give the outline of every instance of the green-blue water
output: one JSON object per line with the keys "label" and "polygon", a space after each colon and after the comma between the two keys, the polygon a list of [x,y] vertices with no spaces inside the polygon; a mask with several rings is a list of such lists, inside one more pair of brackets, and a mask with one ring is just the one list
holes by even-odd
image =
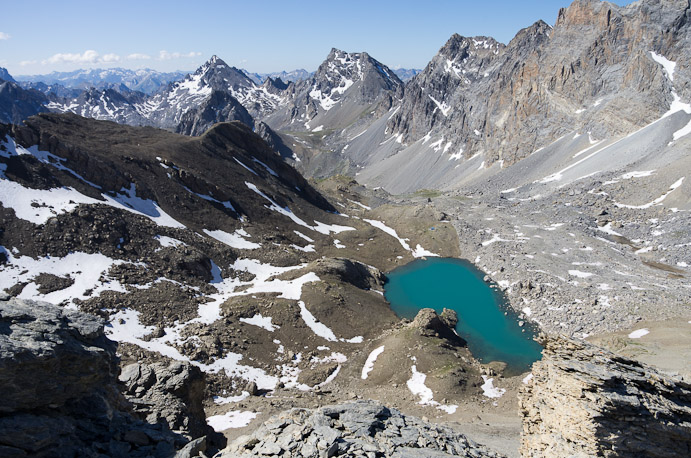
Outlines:
{"label": "green-blue water", "polygon": [[425,260],[417,260],[396,269],[387,275],[389,280],[385,286],[385,295],[393,310],[398,316],[412,319],[421,308],[433,308],[440,314],[445,307],[457,311],[459,321],[455,331],[468,343],[468,347],[472,354],[482,362],[499,361],[507,363],[506,374],[516,374],[529,369],[530,365],[541,357],[541,347],[533,339],[534,334],[527,326],[519,327],[517,315],[508,306],[504,297],[500,291],[490,288],[483,280],[484,274],[467,261],[453,258],[432,258]]}

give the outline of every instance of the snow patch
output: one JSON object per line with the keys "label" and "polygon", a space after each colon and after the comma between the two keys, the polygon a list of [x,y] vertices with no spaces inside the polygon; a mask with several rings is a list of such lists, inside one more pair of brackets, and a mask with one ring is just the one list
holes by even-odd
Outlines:
{"label": "snow patch", "polygon": [[451,106],[450,106],[444,102],[440,102],[430,95],[429,94],[429,98],[434,102],[436,106],[442,113],[446,118],[451,110]]}
{"label": "snow patch", "polygon": [[579,278],[588,278],[594,275],[594,274],[588,272],[584,272],[577,270],[570,270],[569,269],[568,274]]}
{"label": "snow patch", "polygon": [[628,338],[633,339],[638,339],[648,334],[649,334],[649,330],[644,328],[633,331],[629,335],[628,333]]}
{"label": "snow patch", "polygon": [[502,396],[506,391],[506,389],[494,387],[493,382],[494,378],[489,378],[485,375],[482,375],[484,383],[481,387],[483,391],[483,395],[490,398],[498,398]]}
{"label": "snow patch", "polygon": [[676,62],[668,60],[667,58],[654,52],[655,51],[650,51],[651,56],[656,62],[662,66],[669,80],[673,83],[674,77],[674,73],[676,65]]}
{"label": "snow patch", "polygon": [[221,230],[214,230],[214,231],[203,229],[203,232],[215,239],[233,248],[242,249],[256,249],[261,247],[261,245],[257,243],[251,242],[245,239],[251,237],[244,229],[239,229],[231,234]]}
{"label": "snow patch", "polygon": [[267,331],[272,332],[280,328],[280,326],[272,324],[272,317],[265,317],[260,314],[256,314],[250,318],[240,318],[239,321],[252,325],[260,327],[267,330]]}
{"label": "snow patch", "polygon": [[385,346],[380,346],[371,352],[368,357],[362,369],[361,379],[365,380],[368,378],[368,374],[373,370],[375,362],[379,356],[384,352]]}
{"label": "snow patch", "polygon": [[420,397],[418,404],[423,405],[435,406],[439,410],[445,411],[446,413],[451,414],[457,410],[458,405],[442,405],[438,402],[433,400],[433,391],[425,385],[426,374],[417,371],[415,364],[411,368],[412,376],[406,383],[409,390],[416,396]]}
{"label": "snow patch", "polygon": [[300,308],[301,316],[303,320],[312,331],[318,336],[323,338],[328,341],[338,341],[338,339],[335,335],[332,330],[322,323],[318,321],[306,307],[305,303],[303,301],[299,301],[298,304]]}
{"label": "snow patch", "polygon": [[212,427],[214,431],[219,432],[233,428],[242,428],[250,424],[251,421],[257,417],[258,413],[247,411],[229,411],[222,415],[216,415],[207,417],[207,424]]}

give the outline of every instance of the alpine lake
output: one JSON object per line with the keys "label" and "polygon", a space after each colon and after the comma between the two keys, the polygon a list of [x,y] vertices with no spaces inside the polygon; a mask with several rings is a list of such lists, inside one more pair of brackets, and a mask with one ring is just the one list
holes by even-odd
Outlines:
{"label": "alpine lake", "polygon": [[421,308],[431,308],[440,314],[445,307],[458,313],[457,334],[466,341],[470,352],[483,364],[498,360],[507,364],[504,375],[516,375],[529,370],[532,363],[540,359],[542,347],[533,338],[535,334],[534,328],[527,323],[520,327],[518,315],[509,305],[499,288],[492,288],[483,280],[484,274],[468,261],[459,258],[436,258],[419,259],[398,268],[387,274],[388,280],[385,286],[385,296],[394,312],[401,318],[413,319]]}

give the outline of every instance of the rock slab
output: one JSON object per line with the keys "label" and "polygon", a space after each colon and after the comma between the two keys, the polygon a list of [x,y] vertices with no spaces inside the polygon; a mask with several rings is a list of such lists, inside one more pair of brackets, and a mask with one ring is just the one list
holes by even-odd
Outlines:
{"label": "rock slab", "polygon": [[622,457],[691,457],[691,385],[681,379],[667,376],[648,366],[614,354],[586,342],[559,337],[544,339],[543,359],[533,364],[532,380],[520,393],[519,402],[523,423],[521,453],[522,457],[585,456]]}

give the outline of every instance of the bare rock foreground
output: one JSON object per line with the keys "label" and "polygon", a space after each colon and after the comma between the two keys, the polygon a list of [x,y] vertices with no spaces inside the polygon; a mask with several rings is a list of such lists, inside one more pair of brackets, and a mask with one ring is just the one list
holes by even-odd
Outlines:
{"label": "bare rock foreground", "polygon": [[570,456],[604,456],[691,457],[691,385],[683,380],[666,376],[651,367],[617,355],[585,342],[549,337],[545,342],[544,358],[533,365],[533,379],[518,397],[523,419],[521,455],[525,457]]}

